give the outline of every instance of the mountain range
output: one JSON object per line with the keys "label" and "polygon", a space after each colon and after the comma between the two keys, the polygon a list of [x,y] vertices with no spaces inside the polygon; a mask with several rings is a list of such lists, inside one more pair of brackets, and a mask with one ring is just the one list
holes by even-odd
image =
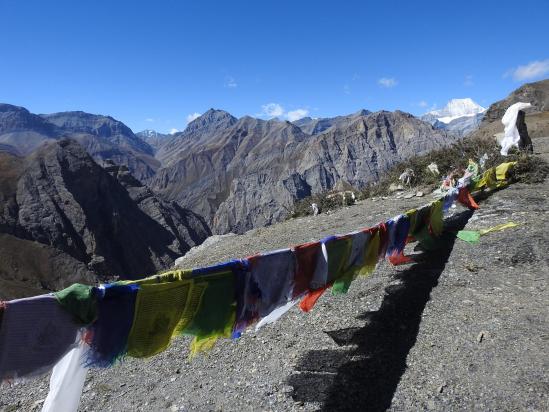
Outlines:
{"label": "mountain range", "polygon": [[472,117],[478,114],[484,113],[487,110],[469,98],[464,98],[462,99],[451,99],[444,108],[437,110],[433,110],[425,114],[425,116],[432,116],[442,123],[448,124],[457,119],[464,117]]}
{"label": "mountain range", "polygon": [[398,110],[394,112],[361,110],[350,115],[316,119],[307,117],[291,122],[276,119],[266,120],[245,116],[239,119],[222,110],[211,109],[188,124],[184,131],[171,135],[148,130],[135,134],[123,123],[111,117],[80,112],[69,112],[39,115],[17,106],[0,103],[0,282],[2,291],[12,290],[11,296],[29,295],[28,290],[57,289],[68,283],[113,276],[136,277],[170,267],[175,259],[213,233],[243,232],[280,221],[289,214],[296,199],[340,187],[360,188],[379,179],[388,168],[400,161],[450,144],[464,135],[450,130],[450,126],[463,120],[481,123],[472,135],[490,138],[502,130],[500,119],[508,106],[518,101],[532,102],[525,118],[532,137],[549,133],[549,80],[523,85],[504,99],[491,105],[486,112],[472,101],[455,101],[444,109],[428,114],[430,123]]}
{"label": "mountain range", "polygon": [[31,153],[45,142],[68,138],[72,138],[79,142],[94,159],[100,164],[109,159],[119,164],[127,166],[137,179],[145,179],[153,176],[160,164],[154,157],[154,149],[146,142],[138,137],[123,123],[108,116],[90,114],[80,111],[66,112],[43,115],[32,114],[26,108],[5,104],[0,104],[0,143],[6,151],[24,156]]}
{"label": "mountain range", "polygon": [[183,132],[167,135],[148,130],[135,134],[121,122],[111,117],[80,112],[67,112],[42,115],[33,114],[21,107],[3,104],[0,109],[0,150],[22,156],[30,154],[44,143],[69,138],[77,140],[99,165],[108,166],[110,162],[127,167],[133,176],[147,185],[162,198],[174,202],[203,216],[215,233],[240,232],[279,221],[287,215],[296,199],[333,188],[338,183],[360,187],[377,180],[382,172],[395,163],[416,155],[450,143],[456,139],[454,135],[436,129],[407,113],[359,111],[350,115],[316,119],[304,118],[293,123],[276,119],[264,120],[246,116],[239,119],[224,111],[211,109],[190,123]]}
{"label": "mountain range", "polygon": [[363,111],[331,119],[305,119],[297,124],[276,119],[262,120],[247,116],[237,119],[225,111],[211,109],[190,124],[185,131],[176,135],[158,151],[157,157],[163,164],[148,182],[155,192],[200,214],[209,222],[214,233],[236,232],[241,233],[254,227],[267,225],[279,221],[285,217],[296,199],[331,189],[340,181],[356,187],[361,187],[370,182],[376,181],[385,170],[397,162],[451,143],[457,138],[406,113],[381,111],[373,113]]}

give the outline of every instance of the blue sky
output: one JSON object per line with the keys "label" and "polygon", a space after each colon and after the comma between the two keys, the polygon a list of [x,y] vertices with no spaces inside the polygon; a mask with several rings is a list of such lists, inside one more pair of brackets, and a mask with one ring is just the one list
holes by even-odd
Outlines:
{"label": "blue sky", "polygon": [[503,97],[524,82],[549,77],[549,1],[349,1],[149,1],[43,1],[0,0],[0,101],[23,106],[36,113],[77,110],[110,115],[126,123],[135,131],[150,128],[162,131],[184,128],[188,118],[211,107],[224,109],[237,116],[254,115],[295,118],[305,114],[320,117],[351,113],[361,109],[399,109],[419,115],[435,105],[443,106],[449,98],[470,97],[484,106]]}

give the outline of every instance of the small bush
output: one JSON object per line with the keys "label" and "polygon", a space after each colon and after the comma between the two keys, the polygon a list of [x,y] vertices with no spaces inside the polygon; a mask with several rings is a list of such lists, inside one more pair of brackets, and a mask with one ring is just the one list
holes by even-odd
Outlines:
{"label": "small bush", "polygon": [[517,163],[513,170],[513,176],[514,180],[524,183],[530,184],[543,182],[549,174],[549,164],[543,159],[539,157],[523,154],[518,155]]}

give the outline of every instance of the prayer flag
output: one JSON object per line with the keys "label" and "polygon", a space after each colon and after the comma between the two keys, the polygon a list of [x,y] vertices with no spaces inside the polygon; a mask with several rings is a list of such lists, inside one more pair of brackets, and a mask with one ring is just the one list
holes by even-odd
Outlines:
{"label": "prayer flag", "polygon": [[0,381],[10,379],[34,376],[47,372],[71,349],[77,345],[76,339],[79,327],[68,312],[61,307],[53,295],[42,295],[35,297],[13,300],[6,303],[0,328]]}

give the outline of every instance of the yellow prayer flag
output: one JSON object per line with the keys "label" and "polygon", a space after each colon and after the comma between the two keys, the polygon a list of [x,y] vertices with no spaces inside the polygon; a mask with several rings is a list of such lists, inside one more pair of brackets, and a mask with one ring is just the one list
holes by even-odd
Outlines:
{"label": "yellow prayer flag", "polygon": [[189,293],[193,283],[189,280],[161,283],[141,284],[136,299],[133,325],[128,338],[128,355],[135,357],[148,357],[156,354],[164,350],[168,347],[174,331],[181,321],[188,302]]}
{"label": "yellow prayer flag", "polygon": [[496,179],[499,181],[504,181],[508,178],[508,174],[509,172],[514,166],[517,162],[506,162],[508,163],[503,163],[495,167],[496,175]]}
{"label": "yellow prayer flag", "polygon": [[485,229],[483,229],[479,230],[480,235],[485,235],[485,234],[497,231],[501,231],[506,229],[515,227],[520,226],[516,223],[512,222],[508,222],[508,223],[501,224]]}
{"label": "yellow prayer flag", "polygon": [[417,209],[413,209],[406,211],[405,214],[408,218],[410,223],[409,234],[411,234],[415,232],[417,224],[418,218],[418,213]]}
{"label": "yellow prayer flag", "polygon": [[364,264],[359,271],[359,275],[363,276],[367,276],[374,271],[377,264],[378,259],[379,255],[380,239],[380,234],[377,229],[374,234],[370,238],[367,244],[364,257]]}
{"label": "yellow prayer flag", "polygon": [[441,236],[443,229],[443,199],[438,199],[440,200],[435,201],[431,204],[430,225],[431,231],[434,236]]}

